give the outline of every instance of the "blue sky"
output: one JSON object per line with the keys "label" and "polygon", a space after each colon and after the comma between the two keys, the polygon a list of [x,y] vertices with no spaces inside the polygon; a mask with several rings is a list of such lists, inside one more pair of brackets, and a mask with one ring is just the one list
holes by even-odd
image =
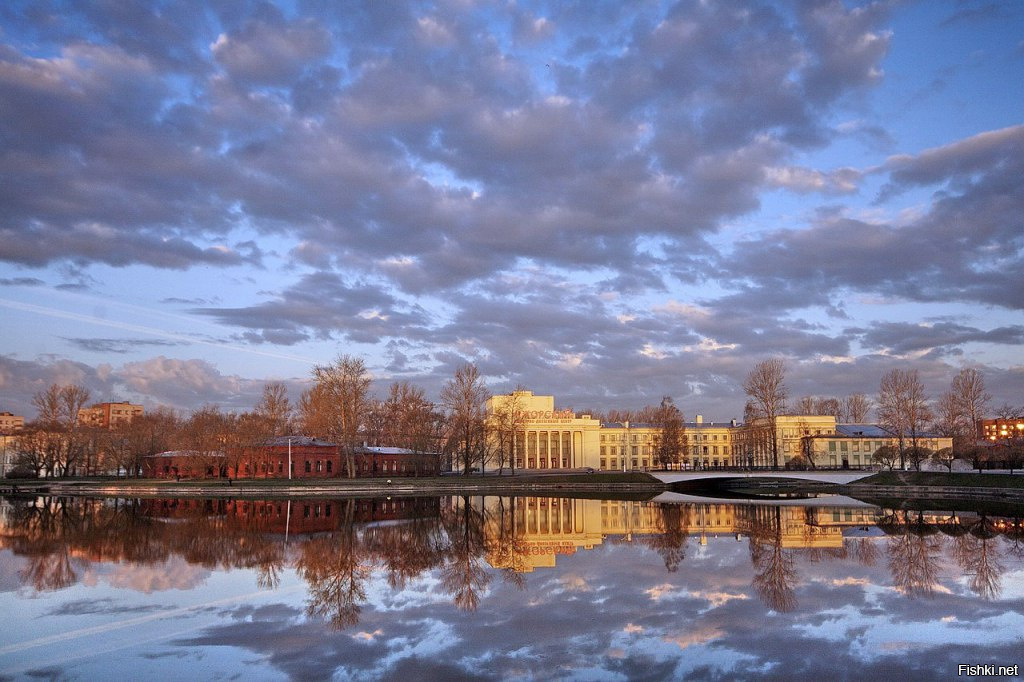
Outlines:
{"label": "blue sky", "polygon": [[742,377],[761,358],[783,356],[791,396],[873,393],[889,368],[917,368],[934,398],[962,366],[982,370],[996,405],[1023,403],[1024,245],[1024,7],[1017,3],[959,2],[625,3],[453,2],[429,3],[117,3],[5,2],[0,16],[0,408],[32,416],[31,395],[50,383],[81,382],[98,399],[124,399],[188,410],[206,403],[247,410],[267,380],[284,380],[295,400],[314,366],[346,353],[364,357],[379,386],[407,379],[434,395],[459,364],[474,360],[496,393],[521,384],[576,409],[637,408],[671,394],[686,413],[722,420],[742,416]]}

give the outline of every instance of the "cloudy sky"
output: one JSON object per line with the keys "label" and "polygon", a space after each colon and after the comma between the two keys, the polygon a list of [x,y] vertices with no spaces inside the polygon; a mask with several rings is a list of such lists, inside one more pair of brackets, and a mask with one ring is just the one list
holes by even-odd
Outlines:
{"label": "cloudy sky", "polygon": [[286,380],[295,399],[314,366],[346,353],[364,358],[380,386],[407,379],[433,395],[459,364],[474,360],[495,392],[523,385],[576,409],[634,408],[671,394],[687,414],[722,420],[742,416],[742,378],[761,358],[784,356],[791,395],[876,394],[880,376],[893,367],[916,368],[935,397],[965,365],[983,370],[995,405],[1024,403],[1024,5],[1011,2],[529,2],[456,0],[419,3],[243,2],[15,2],[0,5],[0,407],[32,417],[31,395],[53,381],[82,383],[99,399],[128,399],[152,406],[250,408],[266,380]]}

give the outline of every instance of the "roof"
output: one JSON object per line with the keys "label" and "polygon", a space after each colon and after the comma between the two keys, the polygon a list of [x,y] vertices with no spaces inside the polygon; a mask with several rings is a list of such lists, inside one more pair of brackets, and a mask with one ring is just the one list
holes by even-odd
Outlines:
{"label": "roof", "polygon": [[150,457],[165,457],[169,458],[176,457],[225,457],[224,453],[220,452],[201,452],[193,450],[176,450],[172,451],[167,451],[147,456]]}
{"label": "roof", "polygon": [[[878,424],[837,424],[835,437],[891,438],[895,437],[894,433]],[[922,439],[926,438],[931,439],[945,437],[940,434],[930,431],[921,431],[916,434],[917,439]],[[903,438],[907,439],[910,437],[910,433],[905,433]]]}
{"label": "roof", "polygon": [[838,436],[853,437],[888,438],[892,436],[890,432],[876,424],[837,424],[836,431]]}
{"label": "roof", "polygon": [[399,447],[381,446],[363,446],[355,449],[357,452],[371,454],[409,455],[421,455],[426,453],[414,450]]}
{"label": "roof", "polygon": [[336,447],[336,444],[313,437],[297,435],[291,436],[277,436],[264,441],[264,446],[271,447],[287,447],[290,443],[292,447],[301,446],[324,447]]}

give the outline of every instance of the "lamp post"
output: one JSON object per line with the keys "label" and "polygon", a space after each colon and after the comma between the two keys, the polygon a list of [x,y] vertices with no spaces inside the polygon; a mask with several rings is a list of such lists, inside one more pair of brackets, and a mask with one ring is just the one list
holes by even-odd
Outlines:
{"label": "lamp post", "polygon": [[292,436],[288,436],[288,479],[291,480],[293,467],[292,462]]}

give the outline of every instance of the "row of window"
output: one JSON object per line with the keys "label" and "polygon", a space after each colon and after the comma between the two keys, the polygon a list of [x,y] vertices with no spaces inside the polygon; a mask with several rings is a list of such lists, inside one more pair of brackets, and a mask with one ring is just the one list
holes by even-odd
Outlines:
{"label": "row of window", "polygon": [[[701,446],[695,445],[690,448],[689,453],[694,456],[701,455],[730,455],[730,446],[726,445]],[[600,446],[599,453],[600,456],[623,456],[627,454],[626,446]],[[628,454],[635,457],[640,456],[650,456],[654,454],[652,448],[648,446],[630,446]]]}
{"label": "row of window", "polygon": [[[719,441],[719,434],[699,434],[682,434],[681,437],[684,442],[688,440],[697,441]],[[630,440],[635,443],[644,442],[650,443],[660,438],[660,434],[648,434],[632,434]],[[602,434],[600,437],[600,442],[621,442],[627,440],[626,435]],[[730,441],[729,434],[721,434],[721,441]]]}

